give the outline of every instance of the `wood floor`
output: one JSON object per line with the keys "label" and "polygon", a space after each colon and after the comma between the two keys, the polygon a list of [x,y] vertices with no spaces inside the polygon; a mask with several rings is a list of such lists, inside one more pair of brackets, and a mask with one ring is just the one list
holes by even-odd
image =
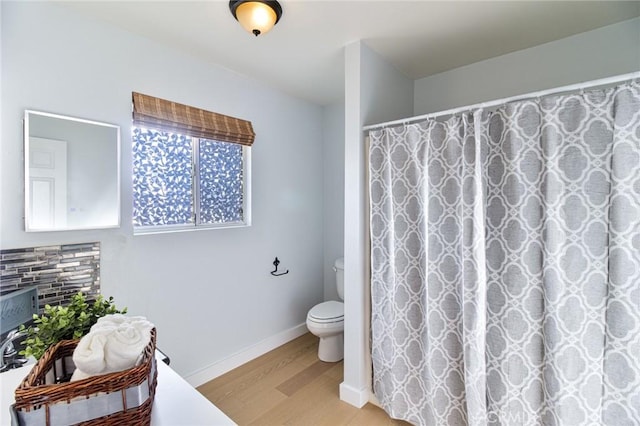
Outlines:
{"label": "wood floor", "polygon": [[339,400],[339,385],[343,380],[343,362],[335,363],[324,363],[317,359],[317,337],[308,333],[268,353],[197,388],[206,397],[239,425],[301,425],[305,426],[322,425],[332,426],[347,425],[408,425],[408,423],[391,419],[383,410],[370,403],[359,409]]}

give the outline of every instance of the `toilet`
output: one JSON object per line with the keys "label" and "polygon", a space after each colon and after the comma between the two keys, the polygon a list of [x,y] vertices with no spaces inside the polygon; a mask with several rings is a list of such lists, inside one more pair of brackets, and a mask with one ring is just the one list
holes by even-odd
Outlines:
{"label": "toilet", "polygon": [[[336,301],[328,301],[316,305],[308,312],[306,323],[307,327],[311,333],[319,337],[319,343],[318,356],[321,361],[328,362],[336,362],[343,359],[344,323],[344,303]],[[344,262],[343,258],[338,258],[334,264],[334,270],[336,273],[336,281],[338,293],[341,300],[344,300]]]}

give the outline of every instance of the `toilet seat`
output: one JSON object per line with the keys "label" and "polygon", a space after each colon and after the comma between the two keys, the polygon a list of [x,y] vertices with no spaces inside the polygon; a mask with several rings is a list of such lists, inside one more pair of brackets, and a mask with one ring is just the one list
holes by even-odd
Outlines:
{"label": "toilet seat", "polygon": [[324,324],[344,322],[344,305],[342,302],[332,301],[326,301],[315,306],[308,312],[307,320],[319,324]]}

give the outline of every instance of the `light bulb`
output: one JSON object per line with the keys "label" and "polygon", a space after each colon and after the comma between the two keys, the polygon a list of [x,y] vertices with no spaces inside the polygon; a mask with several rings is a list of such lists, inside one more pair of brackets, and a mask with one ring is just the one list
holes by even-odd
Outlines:
{"label": "light bulb", "polygon": [[239,5],[236,10],[236,16],[241,25],[248,31],[256,35],[265,34],[275,25],[277,18],[276,12],[272,8],[265,4],[260,2],[246,2]]}

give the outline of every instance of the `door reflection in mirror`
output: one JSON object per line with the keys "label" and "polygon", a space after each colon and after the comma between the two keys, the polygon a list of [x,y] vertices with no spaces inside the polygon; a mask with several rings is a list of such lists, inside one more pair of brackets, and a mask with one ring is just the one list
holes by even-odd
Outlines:
{"label": "door reflection in mirror", "polygon": [[35,228],[47,229],[56,228],[67,228],[67,141],[31,137],[29,148],[29,178],[30,200],[30,224]]}

